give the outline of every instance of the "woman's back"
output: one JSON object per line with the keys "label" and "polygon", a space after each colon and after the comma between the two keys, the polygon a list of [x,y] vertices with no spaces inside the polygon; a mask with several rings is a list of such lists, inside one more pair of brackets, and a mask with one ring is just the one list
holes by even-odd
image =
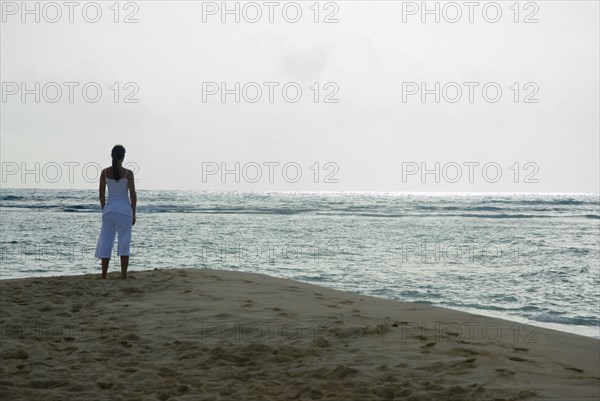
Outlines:
{"label": "woman's back", "polygon": [[132,216],[132,211],[128,194],[128,179],[127,177],[128,171],[124,168],[125,174],[118,179],[112,178],[113,176],[111,167],[105,170],[106,182],[108,189],[108,197],[107,202],[103,210],[104,213],[111,212],[123,213]]}

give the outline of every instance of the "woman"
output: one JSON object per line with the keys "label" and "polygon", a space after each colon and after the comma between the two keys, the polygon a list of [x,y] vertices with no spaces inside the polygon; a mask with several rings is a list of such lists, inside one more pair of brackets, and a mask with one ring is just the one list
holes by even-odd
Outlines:
{"label": "woman", "polygon": [[[118,232],[118,252],[121,262],[121,274],[123,279],[127,279],[127,271],[129,259],[131,231],[136,219],[136,204],[137,200],[134,182],[134,176],[132,171],[122,167],[126,149],[120,145],[115,145],[111,151],[112,166],[101,171],[99,189],[99,197],[102,210],[102,226],[95,254],[95,258],[101,258],[102,273],[101,278],[106,279],[110,259],[116,233]],[[105,199],[105,189],[108,184],[108,203]]]}

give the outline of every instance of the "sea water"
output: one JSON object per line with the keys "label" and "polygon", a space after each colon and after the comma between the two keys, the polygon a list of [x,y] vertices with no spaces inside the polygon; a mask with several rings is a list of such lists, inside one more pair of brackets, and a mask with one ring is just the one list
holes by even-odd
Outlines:
{"label": "sea water", "polygon": [[[130,272],[159,268],[208,268],[260,273],[373,296],[441,306],[600,338],[600,200],[598,194],[475,194],[239,192],[163,191],[139,190],[137,214],[131,245]],[[1,189],[0,194],[1,253],[0,279],[100,273],[100,263],[93,256],[101,225],[101,213],[96,190]],[[119,271],[116,248],[110,271]]]}

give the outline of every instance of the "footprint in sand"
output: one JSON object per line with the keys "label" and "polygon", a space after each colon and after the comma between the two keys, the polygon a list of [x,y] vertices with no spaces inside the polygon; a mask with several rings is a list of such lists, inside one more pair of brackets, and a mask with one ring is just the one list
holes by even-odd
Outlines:
{"label": "footprint in sand", "polygon": [[519,357],[514,356],[512,357],[508,357],[509,360],[517,362],[526,362],[529,360]]}
{"label": "footprint in sand", "polygon": [[110,389],[116,384],[113,382],[97,382],[98,387],[103,390]]}
{"label": "footprint in sand", "polygon": [[478,365],[474,363],[476,362],[477,358],[471,358],[460,361],[454,362],[455,363],[450,363],[448,368],[447,370],[453,374],[465,374],[467,371],[467,369],[474,369],[478,367]]}
{"label": "footprint in sand", "polygon": [[499,368],[494,370],[499,373],[500,376],[511,376],[515,374],[515,373],[516,372],[505,369]]}
{"label": "footprint in sand", "polygon": [[299,292],[299,287],[292,285],[285,287],[290,291],[295,292]]}
{"label": "footprint in sand", "polygon": [[420,352],[426,354],[430,353],[432,349],[436,344],[435,342],[431,342],[421,346],[422,351]]}
{"label": "footprint in sand", "polygon": [[584,373],[584,370],[574,367],[570,366],[569,366],[565,367],[564,368],[564,369],[574,371],[578,373]]}
{"label": "footprint in sand", "polygon": [[23,349],[18,349],[14,351],[5,351],[3,354],[3,359],[19,359],[24,360],[29,358],[29,354]]}
{"label": "footprint in sand", "polygon": [[474,356],[479,354],[478,352],[467,348],[454,348],[449,351],[448,352],[449,355],[470,356]]}
{"label": "footprint in sand", "polygon": [[126,288],[121,288],[120,291],[123,292],[132,294],[133,293],[144,293],[144,291],[142,288],[128,287],[124,287]]}
{"label": "footprint in sand", "polygon": [[226,313],[219,313],[212,316],[215,318],[226,318],[233,317],[233,315]]}

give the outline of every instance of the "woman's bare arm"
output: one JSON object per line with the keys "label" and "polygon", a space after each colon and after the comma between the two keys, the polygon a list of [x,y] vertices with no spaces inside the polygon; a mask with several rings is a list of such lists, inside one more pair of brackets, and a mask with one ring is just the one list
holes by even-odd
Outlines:
{"label": "woman's bare arm", "polygon": [[128,179],[128,185],[130,196],[130,201],[132,209],[133,215],[133,224],[135,224],[136,218],[136,214],[137,196],[135,188],[135,183],[133,171],[129,170],[128,169],[129,174]]}
{"label": "woman's bare arm", "polygon": [[105,205],[105,193],[106,187],[105,174],[105,170],[102,170],[100,177],[99,188],[99,197],[101,208],[103,209]]}

